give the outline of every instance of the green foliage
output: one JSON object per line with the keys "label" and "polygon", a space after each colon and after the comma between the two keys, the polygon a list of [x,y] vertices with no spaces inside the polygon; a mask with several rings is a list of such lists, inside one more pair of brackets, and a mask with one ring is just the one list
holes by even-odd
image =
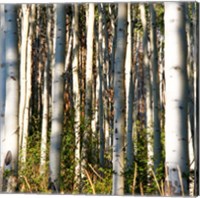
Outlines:
{"label": "green foliage", "polygon": [[101,179],[97,177],[97,178],[94,184],[95,184],[96,194],[108,195],[111,194],[112,190],[112,169],[106,168],[99,168],[99,171],[103,177],[102,178],[104,179]]}
{"label": "green foliage", "polygon": [[[100,167],[98,168],[88,169],[88,173],[91,180],[94,188],[95,190],[95,194],[106,195],[110,195],[112,191],[112,169],[108,168],[104,168]],[[83,189],[83,193],[86,194],[93,194],[93,190],[92,189],[90,181],[89,183],[89,178],[86,178],[85,182],[84,182],[85,184]]]}
{"label": "green foliage", "polygon": [[160,3],[162,4],[155,4],[156,19],[157,29],[158,29],[160,30],[162,35],[164,34],[164,4]]}
{"label": "green foliage", "polygon": [[[22,192],[49,192],[48,188],[47,190],[48,184],[48,175],[40,175],[39,169],[40,165],[40,151],[41,137],[41,133],[39,129],[39,119],[35,117],[32,117],[30,130],[31,132],[28,138],[27,147],[27,155],[26,162],[27,163],[23,164],[19,161],[19,191]],[[20,150],[19,156],[21,155],[21,151]],[[47,160],[48,162],[48,157]]]}
{"label": "green foliage", "polygon": [[72,193],[73,191],[74,180],[73,179],[75,175],[74,176],[75,163],[74,156],[76,144],[75,146],[75,136],[73,128],[74,123],[74,119],[73,112],[70,112],[70,115],[66,116],[65,115],[64,126],[64,130],[62,136],[62,143],[61,162],[61,184],[60,189],[66,193]]}
{"label": "green foliage", "polygon": [[49,192],[47,188],[48,184],[48,180],[47,175],[45,175],[41,176],[39,172],[40,156],[40,134],[37,130],[32,136],[29,136],[28,141],[27,155],[27,159],[25,164],[19,164],[20,168],[21,166],[19,173],[20,192]]}

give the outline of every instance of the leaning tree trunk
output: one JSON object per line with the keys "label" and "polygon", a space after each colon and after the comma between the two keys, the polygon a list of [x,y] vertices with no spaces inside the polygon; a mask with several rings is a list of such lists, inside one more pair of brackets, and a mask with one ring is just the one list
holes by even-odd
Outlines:
{"label": "leaning tree trunk", "polygon": [[166,181],[165,190],[166,195],[188,195],[188,176],[189,172],[188,157],[187,112],[187,99],[188,95],[187,91],[188,87],[187,82],[187,72],[186,68],[187,60],[187,45],[185,27],[185,7],[184,3],[166,2],[165,5],[165,66],[166,92],[166,101],[165,124],[165,145],[166,157],[165,161],[166,169]]}
{"label": "leaning tree trunk", "polygon": [[7,179],[7,183],[6,190],[8,192],[15,192],[17,185],[18,163],[18,133],[19,129],[18,125],[19,103],[19,77],[18,70],[19,66],[18,53],[18,47],[17,24],[17,5],[5,5],[6,28],[6,36],[5,40],[6,52],[6,68],[7,72],[6,81],[6,91],[5,114],[5,129],[6,133],[5,158],[4,163],[5,161],[5,169],[9,171],[8,179],[7,177],[6,175],[4,179]]}
{"label": "leaning tree trunk", "polygon": [[114,121],[113,144],[113,174],[112,195],[124,195],[124,153],[125,119],[125,94],[124,75],[126,48],[127,37],[126,33],[127,23],[127,5],[121,2],[118,6],[118,13],[117,32],[116,49],[114,69]]}
{"label": "leaning tree trunk", "polygon": [[52,80],[52,121],[50,143],[50,185],[53,192],[60,192],[60,170],[61,148],[61,137],[63,129],[64,104],[64,81],[63,76],[64,78],[65,53],[66,25],[65,27],[66,14],[65,5],[59,4],[55,4],[55,63],[53,67]]}

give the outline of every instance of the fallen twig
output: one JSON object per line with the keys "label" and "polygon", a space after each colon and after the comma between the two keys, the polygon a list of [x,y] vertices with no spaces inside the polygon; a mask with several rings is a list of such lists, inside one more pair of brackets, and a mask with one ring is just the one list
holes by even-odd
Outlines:
{"label": "fallen twig", "polygon": [[104,180],[97,172],[92,166],[90,163],[89,166],[96,175],[102,180]]}
{"label": "fallen twig", "polygon": [[154,178],[158,189],[161,196],[163,196],[162,192],[157,179],[155,174],[153,170],[151,169],[152,174]]}
{"label": "fallen twig", "polygon": [[89,174],[85,168],[84,170],[85,172],[90,184],[94,195],[96,194],[94,186],[90,177]]}
{"label": "fallen twig", "polygon": [[135,191],[136,182],[137,174],[137,165],[135,162],[134,175],[132,188],[132,192],[133,196],[135,194],[134,190]]}

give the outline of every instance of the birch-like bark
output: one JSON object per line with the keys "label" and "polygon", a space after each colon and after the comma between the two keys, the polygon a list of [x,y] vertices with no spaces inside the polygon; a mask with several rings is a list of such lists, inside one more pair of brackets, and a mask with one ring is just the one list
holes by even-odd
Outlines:
{"label": "birch-like bark", "polygon": [[88,19],[87,25],[88,23],[87,32],[87,45],[86,64],[86,82],[85,101],[85,129],[83,137],[83,141],[82,154],[83,154],[82,158],[83,158],[82,162],[82,166],[85,167],[87,163],[88,159],[88,148],[90,140],[91,123],[92,117],[92,95],[93,75],[93,48],[94,28],[94,20],[95,14],[94,16],[95,7],[94,3],[89,3],[88,12],[88,16],[87,21]]}
{"label": "birch-like bark", "polygon": [[51,55],[52,51],[50,46],[51,32],[51,18],[50,13],[51,11],[49,6],[46,6],[47,11],[47,30],[46,34],[47,48],[48,52],[47,53],[47,59],[44,68],[44,73],[43,92],[43,99],[42,126],[41,142],[40,157],[40,175],[44,175],[46,171],[47,144],[47,140],[48,124],[49,118],[48,120],[49,114],[49,85],[48,87],[49,79],[49,71],[51,63]]}
{"label": "birch-like bark", "polygon": [[6,31],[5,43],[6,49],[6,68],[7,72],[6,79],[6,91],[5,114],[5,127],[6,135],[5,156],[4,160],[5,164],[5,168],[11,173],[8,175],[8,179],[6,187],[6,192],[15,192],[17,185],[18,163],[18,158],[19,128],[18,122],[19,110],[19,71],[18,48],[17,25],[17,5],[7,5],[5,7]]}
{"label": "birch-like bark", "polygon": [[159,63],[159,77],[160,83],[159,88],[160,92],[159,90],[160,96],[159,95],[160,99],[160,113],[161,111],[160,116],[161,120],[160,121],[160,125],[161,131],[164,130],[164,115],[163,111],[164,113],[165,101],[165,87],[164,70],[164,48],[163,50],[164,37],[161,33],[160,30],[158,35],[159,41],[159,53],[158,57]]}
{"label": "birch-like bark", "polygon": [[[32,68],[32,46],[33,28],[33,24],[31,23],[29,27],[29,32],[27,46],[27,55],[26,74],[26,93],[25,104],[24,115],[24,119],[22,139],[22,163],[24,163],[26,162],[27,148],[27,144],[29,127],[29,123],[30,107],[30,102],[32,90]],[[35,5],[33,5],[30,7],[31,11],[30,21],[33,21],[34,19],[34,15]]]}
{"label": "birch-like bark", "polygon": [[70,28],[70,32],[68,45],[67,52],[65,60],[65,73],[67,73],[67,71],[71,63],[71,58],[73,46],[73,39],[72,30],[71,29],[73,28]]}
{"label": "birch-like bark", "polygon": [[156,15],[153,4],[150,4],[150,8],[151,24],[150,28],[151,32],[150,34],[151,40],[151,58],[153,73],[153,91],[152,89],[153,95],[153,119],[154,117],[153,126],[153,146],[154,166],[154,170],[156,174],[157,169],[159,166],[161,162],[161,138],[160,119],[160,111],[159,113],[160,107],[160,102],[159,95],[160,97],[159,88],[159,75],[158,70],[159,72],[158,61],[157,42],[156,36],[157,38],[156,31]]}
{"label": "birch-like bark", "polygon": [[118,6],[118,13],[117,32],[116,49],[114,69],[114,121],[113,144],[113,174],[112,195],[124,195],[124,149],[125,127],[125,94],[124,75],[126,51],[126,47],[127,37],[126,33],[127,23],[127,5],[124,3],[120,3]]}
{"label": "birch-like bark", "polygon": [[6,88],[6,76],[5,57],[5,20],[4,7],[6,7],[2,4],[1,6],[0,4],[0,116],[1,114],[0,119],[0,192],[2,191],[3,183],[3,176],[4,160],[3,162],[5,143],[5,106]]}
{"label": "birch-like bark", "polygon": [[188,143],[187,110],[187,97],[188,93],[187,91],[188,87],[187,82],[187,72],[186,68],[187,60],[187,45],[185,27],[185,4],[181,2],[165,2],[165,68],[166,90],[166,99],[165,122],[165,149],[166,155],[165,159],[166,171],[166,176],[165,195],[188,195],[188,176],[189,172],[188,155]]}
{"label": "birch-like bark", "polygon": [[127,43],[126,56],[125,73],[126,93],[126,141],[127,145],[126,160],[127,160],[126,165],[128,169],[132,169],[134,161],[133,160],[133,140],[132,136],[133,122],[133,103],[134,91],[132,73],[132,30],[132,26],[131,7],[131,3],[128,3],[127,12],[128,12],[127,15],[128,26],[127,31]]}
{"label": "birch-like bark", "polygon": [[[23,4],[22,7],[22,15],[21,39],[21,48],[20,67],[20,97],[19,116],[19,148],[21,148],[22,142],[24,123],[25,101],[26,102],[26,74],[27,70],[26,72],[27,51],[28,36],[29,22],[29,7],[27,4]],[[23,151],[23,148],[22,149]],[[23,156],[22,157],[23,159]]]}
{"label": "birch-like bark", "polygon": [[104,4],[102,4],[102,44],[103,68],[103,75],[102,73],[103,81],[103,92],[104,98],[103,96],[104,116],[104,126],[105,146],[105,150],[107,151],[110,149],[109,144],[109,140],[110,136],[109,131],[111,131],[109,128],[109,96],[109,91],[111,87],[109,73],[109,55],[108,48],[109,50],[108,41],[108,29],[106,15],[106,9]]}
{"label": "birch-like bark", "polygon": [[60,192],[60,169],[61,149],[61,137],[63,129],[64,104],[64,78],[65,52],[66,27],[65,25],[66,15],[65,5],[59,4],[55,4],[55,63],[53,67],[52,76],[52,121],[50,143],[50,184],[52,192]]}
{"label": "birch-like bark", "polygon": [[75,151],[75,182],[74,186],[75,190],[79,190],[80,193],[81,191],[80,187],[81,179],[81,166],[80,162],[81,158],[80,153],[81,155],[80,146],[80,97],[79,78],[78,74],[79,68],[79,35],[78,37],[79,31],[79,6],[78,4],[74,4],[73,9],[73,56],[72,62],[73,86],[73,94],[74,114],[74,123],[75,143],[76,146]]}

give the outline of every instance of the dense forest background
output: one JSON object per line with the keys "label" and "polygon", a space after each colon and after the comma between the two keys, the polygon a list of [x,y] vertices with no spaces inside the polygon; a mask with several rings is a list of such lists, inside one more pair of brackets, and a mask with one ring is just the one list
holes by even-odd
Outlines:
{"label": "dense forest background", "polygon": [[199,152],[198,117],[197,113],[198,105],[198,41],[199,5],[194,2],[189,3],[177,2],[167,2],[165,3],[122,3],[116,4],[112,3],[56,4],[25,4],[21,5],[7,4],[0,4],[0,186],[0,192],[57,193],[75,194],[150,195],[199,195],[199,189]]}

